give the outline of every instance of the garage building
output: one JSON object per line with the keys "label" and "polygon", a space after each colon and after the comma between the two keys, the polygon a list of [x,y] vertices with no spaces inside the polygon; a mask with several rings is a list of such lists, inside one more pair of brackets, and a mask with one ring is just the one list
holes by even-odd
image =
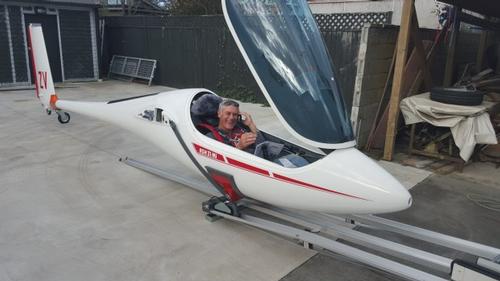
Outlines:
{"label": "garage building", "polygon": [[97,26],[97,8],[100,0],[49,0],[27,1],[8,1],[0,0],[0,51],[0,88],[32,85],[33,80],[27,43],[27,28],[30,23],[38,23],[42,24],[54,82],[97,80],[99,76]]}

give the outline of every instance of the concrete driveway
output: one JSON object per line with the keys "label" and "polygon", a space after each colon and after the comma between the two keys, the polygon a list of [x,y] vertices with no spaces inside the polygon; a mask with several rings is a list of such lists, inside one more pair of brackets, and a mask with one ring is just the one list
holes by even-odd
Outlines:
{"label": "concrete driveway", "polygon": [[[222,220],[212,223],[205,220],[200,205],[208,197],[186,187],[137,170],[118,161],[120,157],[127,156],[174,171],[179,175],[201,180],[199,175],[191,173],[144,140],[118,128],[74,113],[71,122],[65,125],[59,124],[54,116],[47,116],[34,96],[34,90],[0,91],[0,280],[184,280],[252,280],[331,280],[351,280],[351,272],[358,272],[357,279],[375,280],[372,272],[317,256],[311,259],[316,253],[299,246],[293,242],[256,229]],[[166,87],[145,85],[115,81],[70,84],[56,90],[60,98],[72,100],[106,101],[114,99],[170,90]],[[242,110],[250,112],[260,128],[288,139],[293,138],[277,121],[271,109],[253,104],[242,104]],[[380,162],[407,187],[411,188],[429,176],[429,172],[386,162]],[[382,280],[389,277],[382,273]]]}
{"label": "concrete driveway", "polygon": [[[182,167],[145,141],[122,130],[74,113],[68,125],[60,125],[54,116],[46,116],[34,95],[34,90],[0,92],[0,280],[51,280],[220,280],[278,280],[311,257],[315,253],[269,233],[223,220],[211,223],[205,220],[200,204],[207,197],[184,186],[164,180],[130,167],[118,161],[121,156],[129,156],[186,173]],[[86,83],[56,90],[61,98],[102,101],[170,89],[164,87],[154,87],[114,81],[99,83]]]}

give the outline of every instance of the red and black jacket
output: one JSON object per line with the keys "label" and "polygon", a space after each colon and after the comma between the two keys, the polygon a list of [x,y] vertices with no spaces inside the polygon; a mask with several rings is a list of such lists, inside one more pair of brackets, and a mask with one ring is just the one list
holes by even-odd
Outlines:
{"label": "red and black jacket", "polygon": [[207,130],[211,133],[215,139],[226,144],[236,147],[236,146],[240,140],[242,134],[246,133],[248,131],[238,125],[228,134],[224,132],[217,127],[214,126],[207,123],[200,123],[202,124],[198,124],[198,126]]}

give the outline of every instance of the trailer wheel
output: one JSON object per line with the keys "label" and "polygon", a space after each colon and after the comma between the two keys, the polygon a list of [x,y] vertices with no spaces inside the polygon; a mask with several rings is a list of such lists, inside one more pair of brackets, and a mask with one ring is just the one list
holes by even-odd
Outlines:
{"label": "trailer wheel", "polygon": [[230,210],[230,214],[233,216],[240,217],[240,213],[237,205],[233,202],[228,202],[230,203],[226,203],[226,205]]}
{"label": "trailer wheel", "polygon": [[230,215],[239,217],[240,213],[237,204],[228,200],[223,196],[221,197],[213,197],[209,199],[209,200],[202,203],[202,210],[207,213],[209,213],[213,210],[221,212]]}
{"label": "trailer wheel", "polygon": [[[70,120],[70,114],[66,112],[63,113],[63,114],[58,114],[58,120],[61,124],[65,124],[69,122]],[[63,115],[65,116],[63,117],[62,115]]]}
{"label": "trailer wheel", "polygon": [[478,90],[474,89],[473,90],[462,88],[447,88],[437,87],[430,90],[432,91],[430,96],[431,100],[449,104],[464,105],[471,106],[475,105],[479,105],[483,102],[484,93]]}

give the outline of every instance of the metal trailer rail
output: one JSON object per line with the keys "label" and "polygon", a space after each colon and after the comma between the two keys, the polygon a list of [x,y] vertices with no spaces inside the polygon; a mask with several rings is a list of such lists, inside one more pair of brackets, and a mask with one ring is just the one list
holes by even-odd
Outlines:
{"label": "metal trailer rail", "polygon": [[[241,213],[238,217],[213,209],[209,210],[210,215],[245,224],[289,238],[298,240],[307,247],[316,250],[336,253],[364,264],[409,280],[443,280],[466,281],[500,280],[500,249],[461,239],[394,221],[371,215],[350,215],[343,217],[329,214],[309,212],[284,209],[249,200],[243,200],[240,205]],[[359,226],[386,231],[455,250],[477,257],[475,264],[455,260],[391,241],[359,231]],[[129,158],[119,159],[126,164],[166,179],[186,185],[210,196],[220,196],[216,188],[210,187],[209,183],[183,178],[169,172]],[[383,256],[351,246],[356,245],[385,255]],[[348,245],[342,241],[346,241],[352,244]],[[391,259],[385,257],[390,255]]]}

